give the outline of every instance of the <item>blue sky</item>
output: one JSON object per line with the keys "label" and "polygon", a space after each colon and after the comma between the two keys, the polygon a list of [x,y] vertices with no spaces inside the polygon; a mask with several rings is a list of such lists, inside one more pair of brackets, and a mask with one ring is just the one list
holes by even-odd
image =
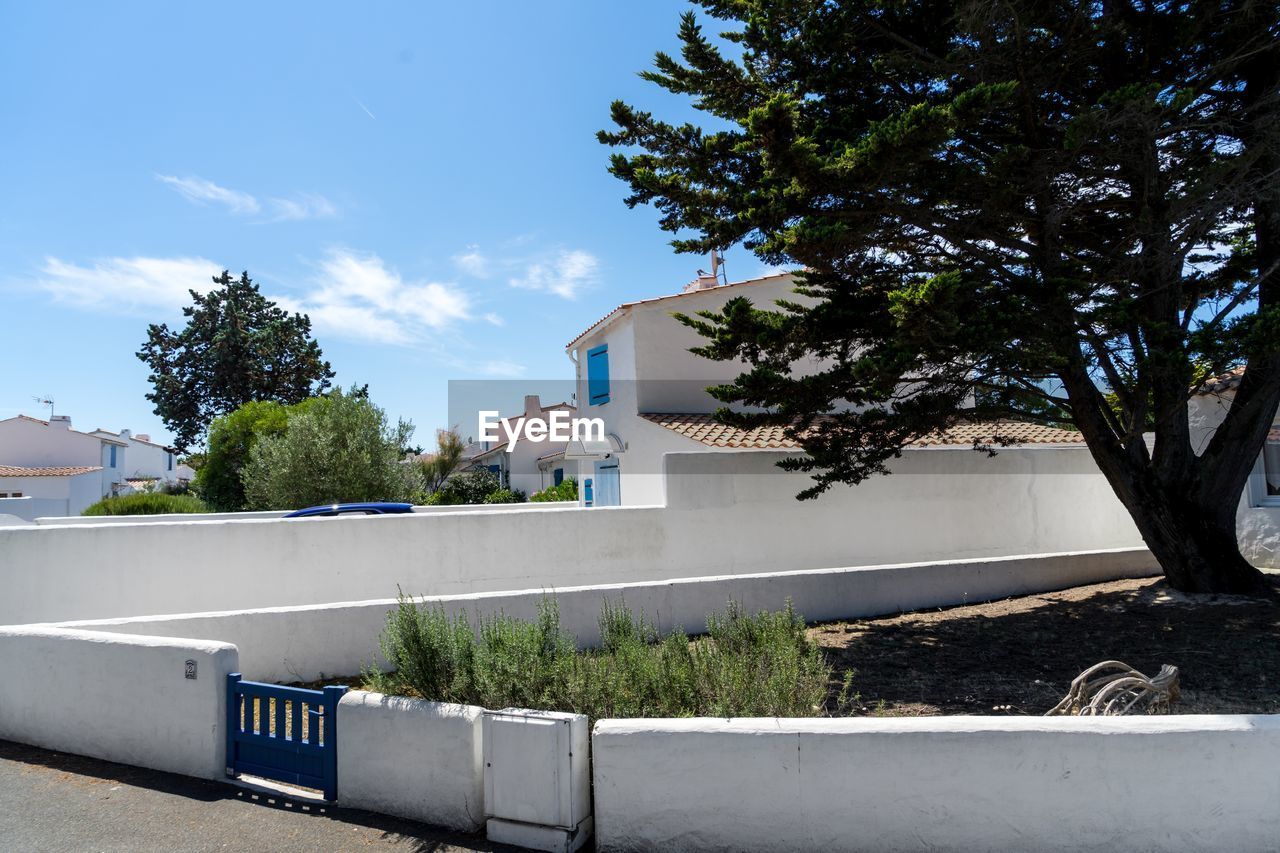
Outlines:
{"label": "blue sky", "polygon": [[[673,253],[652,209],[626,210],[624,186],[606,172],[608,150],[593,137],[607,123],[610,100],[620,97],[675,121],[696,118],[688,104],[637,78],[657,49],[673,50],[682,1],[399,4],[40,4],[2,0],[0,9],[0,308],[5,327],[0,365],[0,416],[47,413],[31,397],[49,394],[79,428],[107,427],[166,435],[147,400],[146,367],[135,356],[149,322],[180,323],[188,286],[205,286],[212,271],[247,269],[267,294],[312,316],[317,338],[342,384],[369,382],[372,397],[392,415],[412,419],[425,446],[445,420],[449,379],[563,380],[571,375],[563,344],[621,301],[676,292],[705,260]],[[727,254],[729,276],[747,279],[764,268],[740,248]]]}

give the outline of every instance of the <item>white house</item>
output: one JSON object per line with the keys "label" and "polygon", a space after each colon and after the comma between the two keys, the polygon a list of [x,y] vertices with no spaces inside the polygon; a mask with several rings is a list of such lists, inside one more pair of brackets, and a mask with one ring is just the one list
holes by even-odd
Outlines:
{"label": "white house", "polygon": [[[1267,567],[1280,567],[1280,411],[1273,418],[1273,423],[1262,452],[1255,463],[1253,471],[1242,494],[1237,514],[1237,535],[1242,554],[1255,565]],[[1204,384],[1190,400],[1189,409],[1191,441],[1197,453],[1202,451],[1223,419],[1233,400],[1243,374],[1242,367],[1215,377]]]}
{"label": "white house", "polygon": [[[530,495],[561,482],[567,477],[576,476],[576,467],[566,467],[564,453],[567,442],[517,440],[509,449],[505,434],[499,426],[499,441],[488,443],[487,448],[469,456],[469,467],[485,468],[497,474],[503,486]],[[501,416],[514,430],[521,418],[526,422],[537,420],[549,424],[553,412],[563,412],[565,417],[572,417],[576,410],[572,405],[564,402],[543,406],[538,395],[526,395],[524,399],[524,411],[518,415]]]}
{"label": "white house", "polygon": [[34,521],[37,517],[78,515],[102,497],[102,470],[101,466],[29,467],[0,465],[0,516],[14,516],[26,521]]}
{"label": "white house", "polygon": [[128,429],[122,429],[117,433],[98,428],[90,434],[126,443],[128,447],[127,462],[125,473],[126,482],[134,488],[140,490],[158,482],[173,485],[190,482],[194,475],[194,470],[177,462],[175,449],[152,441],[148,434],[135,435]]}
{"label": "white house", "polygon": [[56,416],[47,421],[22,415],[0,420],[0,465],[19,468],[76,469],[94,469],[80,474],[93,473],[97,486],[95,501],[101,497],[121,493],[129,488],[125,481],[129,463],[129,443],[115,436],[73,430],[70,416]]}

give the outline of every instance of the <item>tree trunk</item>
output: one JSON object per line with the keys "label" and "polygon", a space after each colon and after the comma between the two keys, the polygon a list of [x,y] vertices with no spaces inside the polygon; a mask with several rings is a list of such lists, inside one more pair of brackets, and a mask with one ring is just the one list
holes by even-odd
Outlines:
{"label": "tree trunk", "polygon": [[[1263,574],[1243,557],[1239,549],[1236,527],[1236,509],[1240,495],[1204,507],[1178,495],[1162,494],[1146,494],[1136,504],[1125,501],[1144,540],[1159,563],[1170,585],[1181,592],[1256,595],[1273,595],[1274,589]],[[1222,510],[1223,503],[1231,507],[1229,511]]]}

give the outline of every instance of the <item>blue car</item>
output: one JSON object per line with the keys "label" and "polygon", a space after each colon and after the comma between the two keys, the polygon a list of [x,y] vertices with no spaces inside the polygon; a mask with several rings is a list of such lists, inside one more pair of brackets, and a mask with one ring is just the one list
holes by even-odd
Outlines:
{"label": "blue car", "polygon": [[284,516],[284,518],[332,517],[343,515],[376,515],[412,513],[413,505],[408,503],[370,502],[366,503],[339,504],[315,506],[294,511]]}

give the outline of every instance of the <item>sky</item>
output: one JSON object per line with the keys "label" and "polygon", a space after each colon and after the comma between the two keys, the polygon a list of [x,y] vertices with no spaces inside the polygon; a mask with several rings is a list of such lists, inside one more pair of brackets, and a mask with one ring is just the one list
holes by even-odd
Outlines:
{"label": "sky", "polygon": [[[688,103],[638,78],[657,50],[677,51],[676,28],[686,2],[299,3],[35,3],[0,2],[0,336],[0,416],[49,414],[36,398],[50,398],[78,429],[126,427],[158,438],[169,436],[147,400],[147,368],[136,356],[150,322],[180,326],[188,288],[205,288],[220,269],[247,270],[267,296],[312,318],[314,334],[343,386],[368,383],[372,399],[392,417],[412,420],[425,447],[446,423],[449,380],[503,379],[495,388],[558,392],[573,372],[563,345],[621,302],[677,292],[707,260],[673,252],[652,208],[626,209],[626,187],[606,171],[609,150],[594,139],[618,97],[675,122],[699,119]],[[751,254],[732,248],[725,259],[731,280],[766,272]],[[517,410],[521,400],[498,399],[495,408]]]}

